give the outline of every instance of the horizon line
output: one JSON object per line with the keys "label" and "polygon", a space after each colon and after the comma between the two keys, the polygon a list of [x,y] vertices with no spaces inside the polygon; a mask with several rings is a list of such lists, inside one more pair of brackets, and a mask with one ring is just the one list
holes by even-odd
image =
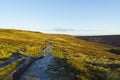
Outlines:
{"label": "horizon line", "polygon": [[65,35],[78,36],[113,36],[114,35],[115,36],[120,35],[120,34],[91,34],[93,35],[89,34],[91,35],[83,34],[77,34],[79,35],[73,34],[71,34],[67,33],[69,34],[65,33],[59,33],[51,32],[47,32],[36,30],[23,29],[13,28],[0,28],[1,29],[16,30],[26,31],[37,32],[45,34],[52,34]]}

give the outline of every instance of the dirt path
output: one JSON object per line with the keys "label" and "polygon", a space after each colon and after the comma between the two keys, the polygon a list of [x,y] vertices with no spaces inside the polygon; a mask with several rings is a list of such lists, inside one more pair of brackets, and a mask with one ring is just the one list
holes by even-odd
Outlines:
{"label": "dirt path", "polygon": [[25,71],[24,75],[21,76],[20,80],[50,80],[50,79],[47,74],[46,72],[48,65],[49,65],[52,58],[52,57],[53,56],[49,55],[44,57],[43,58],[36,61],[29,67],[31,68],[28,68],[26,72]]}
{"label": "dirt path", "polygon": [[49,48],[50,48],[49,55],[47,56],[45,56],[43,58],[36,61],[31,65],[21,77],[19,80],[50,80],[50,79],[47,74],[47,70],[48,66],[51,62],[52,58],[52,46],[47,46],[44,50],[44,56],[45,54],[46,50]]}

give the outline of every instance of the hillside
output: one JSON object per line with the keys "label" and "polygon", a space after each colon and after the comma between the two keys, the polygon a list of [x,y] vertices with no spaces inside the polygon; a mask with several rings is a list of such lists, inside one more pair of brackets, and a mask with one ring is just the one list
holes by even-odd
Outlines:
{"label": "hillside", "polygon": [[[120,79],[119,75],[117,78],[113,76],[116,75],[118,75],[120,72],[120,55],[110,51],[113,49],[120,51],[120,47],[111,46],[111,45],[102,44],[91,42],[85,41],[81,39],[78,39],[73,36],[67,35],[51,34],[47,34],[38,32],[26,31],[22,30],[6,29],[0,29],[0,64],[2,64],[7,60],[8,60],[12,59],[14,54],[17,53],[22,54],[20,55],[35,57],[39,56],[40,58],[40,52],[47,44],[45,43],[50,42],[53,47],[53,54],[55,62],[55,64],[53,68],[51,68],[59,71],[59,69],[64,68],[64,73],[62,73],[58,76],[63,76],[68,75],[66,76],[71,76],[71,80],[115,80]],[[18,64],[22,63],[20,62],[22,58],[20,56],[20,60],[16,63],[7,67],[9,71],[6,71],[6,67],[0,68],[0,77],[3,76],[8,73],[15,68],[17,64]],[[50,75],[56,75],[51,73],[50,73]],[[59,79],[55,79],[53,80],[57,80]]]}
{"label": "hillside", "polygon": [[94,42],[107,44],[115,46],[119,46],[120,48],[120,35],[104,35],[102,36],[76,36],[77,38],[82,39],[88,41]]}

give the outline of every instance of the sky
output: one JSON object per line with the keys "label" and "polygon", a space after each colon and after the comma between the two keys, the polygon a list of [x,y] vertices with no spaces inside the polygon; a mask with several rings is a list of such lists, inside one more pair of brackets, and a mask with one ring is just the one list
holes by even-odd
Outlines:
{"label": "sky", "polygon": [[0,0],[0,28],[17,29],[34,31],[38,31],[46,33],[68,34],[73,35],[105,35],[120,34],[120,0]]}

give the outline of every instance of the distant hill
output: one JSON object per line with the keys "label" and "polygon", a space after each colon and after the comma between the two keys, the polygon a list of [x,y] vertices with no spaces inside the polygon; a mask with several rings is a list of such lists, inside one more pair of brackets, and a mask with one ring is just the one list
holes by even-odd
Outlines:
{"label": "distant hill", "polygon": [[119,46],[120,48],[120,35],[106,35],[104,36],[76,36],[76,38],[82,39],[88,41],[94,42],[107,44],[115,46]]}

